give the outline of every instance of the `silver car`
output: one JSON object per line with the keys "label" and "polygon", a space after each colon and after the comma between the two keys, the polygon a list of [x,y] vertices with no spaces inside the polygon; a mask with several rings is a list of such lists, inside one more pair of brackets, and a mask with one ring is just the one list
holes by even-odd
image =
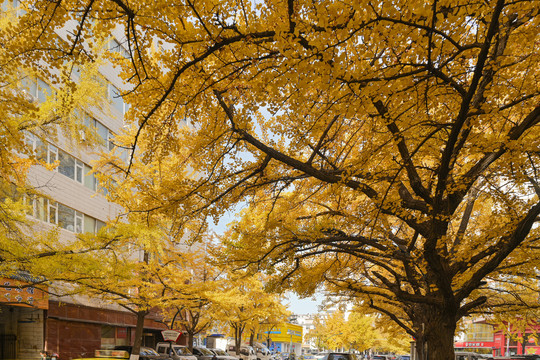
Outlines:
{"label": "silver car", "polygon": [[198,360],[189,350],[186,346],[179,345],[166,342],[159,342],[156,347],[156,351],[160,354],[164,354],[169,356],[173,360]]}

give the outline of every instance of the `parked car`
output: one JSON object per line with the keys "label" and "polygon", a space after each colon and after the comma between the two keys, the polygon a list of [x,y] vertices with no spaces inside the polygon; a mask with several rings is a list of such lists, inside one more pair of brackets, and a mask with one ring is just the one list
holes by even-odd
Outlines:
{"label": "parked car", "polygon": [[212,351],[216,356],[218,360],[239,360],[239,358],[235,356],[233,356],[224,351],[225,350],[214,348],[208,348],[208,350]]}
{"label": "parked car", "polygon": [[157,352],[162,355],[167,355],[173,360],[198,360],[189,350],[186,346],[175,344],[168,342],[161,342],[157,344],[156,349]]}
{"label": "parked car", "polygon": [[[140,346],[139,356],[139,360],[166,360],[171,359],[168,355],[164,354],[160,354],[156,352],[157,351],[149,347]],[[133,346],[123,345],[118,345],[120,346],[115,346],[114,350],[122,350],[126,351],[131,355]]]}
{"label": "parked car", "polygon": [[455,354],[455,360],[485,360],[486,358],[481,354],[470,352],[456,351]]}
{"label": "parked car", "polygon": [[217,357],[214,353],[207,349],[208,348],[195,346],[192,348],[192,352],[198,360],[215,360],[218,358]]}
{"label": "parked car", "polygon": [[356,354],[349,353],[335,352],[330,352],[325,355],[322,359],[323,360],[357,360],[357,358]]}
{"label": "parked car", "polygon": [[256,354],[257,360],[270,360],[271,356],[271,352],[267,347],[262,344],[258,343],[256,343],[254,349],[256,352]]}
{"label": "parked car", "polygon": [[327,352],[322,352],[315,354],[314,357],[315,360],[320,360],[325,357],[324,356],[328,354]]}
{"label": "parked car", "polygon": [[227,348],[227,352],[229,355],[236,356],[240,358],[240,360],[257,360],[257,358],[254,349],[250,346],[241,346],[240,349],[239,354],[237,354],[235,345],[228,345]]}
{"label": "parked car", "polygon": [[379,355],[373,355],[371,359],[374,360],[390,360],[393,359],[389,356],[391,355],[381,355],[377,354]]}
{"label": "parked car", "polygon": [[401,355],[397,357],[397,360],[410,360],[411,358],[411,356],[409,355]]}

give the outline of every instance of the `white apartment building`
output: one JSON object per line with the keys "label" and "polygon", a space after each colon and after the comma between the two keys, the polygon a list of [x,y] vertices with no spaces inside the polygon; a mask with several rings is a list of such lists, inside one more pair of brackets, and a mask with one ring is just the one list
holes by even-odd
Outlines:
{"label": "white apartment building", "polygon": [[[57,137],[44,139],[32,133],[25,134],[27,145],[47,164],[59,164],[53,171],[36,165],[29,170],[28,182],[46,196],[28,198],[32,206],[31,217],[39,222],[37,226],[46,229],[58,227],[60,241],[69,242],[79,233],[96,233],[108,220],[116,217],[122,211],[119,206],[107,201],[95,177],[90,171],[99,151],[118,151],[112,140],[124,126],[123,117],[127,107],[118,95],[123,86],[116,69],[110,64],[105,64],[98,72],[106,88],[107,107],[103,108],[90,103],[80,115],[87,126],[94,131],[98,140],[98,145],[74,143],[68,135],[59,133]],[[117,306],[107,305],[90,299],[79,297],[59,298],[51,296],[31,287],[18,289],[17,284],[27,284],[32,279],[21,277],[0,278],[5,287],[0,290],[0,359],[38,359],[41,348],[59,354],[61,359],[67,360],[84,356],[93,357],[94,350],[106,347],[111,348],[116,345],[129,345],[133,337],[136,320],[135,316]],[[26,77],[21,83],[30,101],[41,103],[54,93],[54,89],[45,78]],[[166,327],[149,315],[146,320],[143,343],[153,345],[161,339],[159,331]],[[123,34],[121,30],[112,32],[109,46],[112,51],[123,51],[121,41]],[[3,2],[2,9],[12,8],[18,4],[17,0]],[[57,31],[59,41],[67,35],[66,28]]]}

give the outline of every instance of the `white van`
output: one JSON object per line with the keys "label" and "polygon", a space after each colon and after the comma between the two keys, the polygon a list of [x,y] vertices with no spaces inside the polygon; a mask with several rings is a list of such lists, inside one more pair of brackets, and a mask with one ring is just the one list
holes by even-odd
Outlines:
{"label": "white van", "polygon": [[239,354],[237,354],[235,345],[227,345],[227,346],[226,350],[229,355],[233,356],[238,357],[242,360],[257,360],[257,358],[256,354],[254,350],[251,346],[243,346],[243,344],[240,348]]}
{"label": "white van", "polygon": [[197,358],[191,353],[187,347],[169,342],[159,342],[156,347],[156,351],[161,355],[165,355],[169,356],[173,360],[197,360]]}

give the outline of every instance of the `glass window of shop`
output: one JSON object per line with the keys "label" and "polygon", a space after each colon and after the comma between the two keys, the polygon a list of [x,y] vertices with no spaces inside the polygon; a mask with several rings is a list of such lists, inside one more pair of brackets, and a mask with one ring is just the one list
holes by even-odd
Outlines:
{"label": "glass window of shop", "polygon": [[126,327],[119,327],[107,325],[101,325],[101,349],[112,349],[116,346],[123,345],[129,345],[129,329]]}

